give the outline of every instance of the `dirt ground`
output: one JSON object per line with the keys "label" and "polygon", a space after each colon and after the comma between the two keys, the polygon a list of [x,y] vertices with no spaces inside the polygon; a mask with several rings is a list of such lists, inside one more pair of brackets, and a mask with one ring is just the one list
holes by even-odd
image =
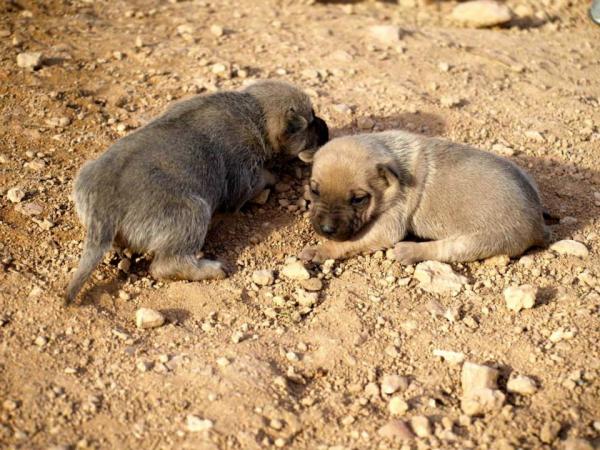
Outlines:
{"label": "dirt ground", "polygon": [[[586,449],[600,446],[600,167],[600,30],[586,18],[587,2],[576,0],[508,0],[515,16],[508,26],[485,29],[460,28],[450,17],[454,2],[415,6],[408,2],[313,3],[304,1],[16,0],[0,3],[0,448],[39,449],[246,449],[279,447],[299,449],[471,448],[484,449]],[[198,93],[235,88],[257,78],[282,78],[305,88],[334,134],[398,128],[445,137],[509,156],[535,176],[548,209],[563,220],[553,227],[554,239],[576,239],[590,251],[588,258],[558,255],[550,250],[529,251],[529,258],[496,264],[479,262],[452,266],[470,281],[458,294],[430,294],[419,288],[411,267],[403,267],[379,253],[337,262],[333,267],[309,266],[312,276],[324,281],[316,306],[302,307],[293,300],[301,283],[279,276],[273,286],[257,287],[250,278],[256,269],[280,270],[286,259],[318,239],[309,224],[302,196],[310,168],[301,162],[280,169],[281,183],[264,206],[252,205],[210,235],[205,252],[224,261],[231,275],[224,281],[159,283],[147,276],[148,260],[135,256],[128,274],[118,268],[119,256],[110,255],[93,276],[77,306],[64,307],[61,295],[80,254],[84,230],[75,217],[70,192],[77,169],[120,137],[162,111],[170,102]],[[504,407],[479,417],[467,417],[461,410],[461,367],[433,355],[435,349],[463,352],[467,360],[500,369],[499,389],[507,395]],[[385,375],[401,375],[396,395],[409,406],[397,419],[409,425],[413,417],[426,417],[432,428],[420,436],[390,439],[378,431],[392,419],[388,406],[392,396],[378,391]],[[529,283],[539,288],[536,307],[516,313],[507,309],[502,293],[506,286]],[[168,318],[164,326],[146,331],[135,328],[134,315],[139,307],[155,308]],[[539,387],[532,396],[507,392],[507,380],[516,373],[531,377]],[[399,25],[401,39],[387,44],[373,38],[370,26]],[[43,52],[43,65],[35,72],[17,66],[17,53],[35,51]],[[9,201],[9,190],[18,187],[26,195],[18,202]]]}

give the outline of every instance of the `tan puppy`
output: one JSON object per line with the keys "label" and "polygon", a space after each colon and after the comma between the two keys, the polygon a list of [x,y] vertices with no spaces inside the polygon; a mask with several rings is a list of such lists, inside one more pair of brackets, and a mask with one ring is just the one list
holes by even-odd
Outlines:
{"label": "tan puppy", "polygon": [[[516,256],[533,246],[546,244],[548,234],[543,218],[543,210],[535,183],[527,174],[510,161],[467,146],[399,131],[385,132],[344,137],[332,140],[315,154],[310,184],[312,200],[311,221],[316,231],[330,240],[319,246],[306,248],[300,255],[303,259],[319,262],[395,246],[395,257],[404,265],[426,260],[466,262],[501,254]],[[432,241],[426,242],[400,242],[408,233]],[[306,152],[301,157],[308,159]]]}

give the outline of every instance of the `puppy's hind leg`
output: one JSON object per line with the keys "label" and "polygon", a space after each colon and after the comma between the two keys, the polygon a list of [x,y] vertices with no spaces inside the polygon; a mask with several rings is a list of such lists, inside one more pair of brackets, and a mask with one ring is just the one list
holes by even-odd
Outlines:
{"label": "puppy's hind leg", "polygon": [[98,223],[92,223],[87,230],[86,235],[83,254],[76,271],[66,290],[65,299],[67,303],[72,302],[75,298],[85,282],[100,262],[105,254],[110,250],[113,242],[114,234],[112,227],[106,224]]}
{"label": "puppy's hind leg", "polygon": [[507,254],[511,256],[522,253],[528,246],[521,246],[509,245],[503,237],[478,233],[473,234],[456,236],[440,240],[419,243],[413,242],[399,242],[394,248],[395,259],[403,264],[413,264],[421,261],[432,260],[443,262],[469,262],[501,254]]}
{"label": "puppy's hind leg", "polygon": [[178,255],[172,256],[156,255],[150,267],[150,271],[152,276],[157,279],[180,280],[186,280],[195,281],[213,279],[223,279],[226,275],[221,263],[217,261],[206,259],[199,259],[192,255]]}

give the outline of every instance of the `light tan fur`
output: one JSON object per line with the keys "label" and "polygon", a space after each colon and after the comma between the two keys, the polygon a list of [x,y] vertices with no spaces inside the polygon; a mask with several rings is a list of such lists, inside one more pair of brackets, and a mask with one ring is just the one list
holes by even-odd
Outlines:
{"label": "light tan fur", "polygon": [[[405,265],[427,260],[452,262],[477,260],[500,254],[516,256],[532,246],[545,244],[549,235],[543,219],[543,210],[535,183],[524,171],[510,161],[467,146],[399,131],[342,137],[331,141],[315,154],[311,178],[311,220],[317,232],[329,238],[324,244],[304,249],[300,256],[304,259],[319,262],[329,259],[341,259],[356,254],[394,247],[396,259]],[[400,242],[410,233],[429,242]]]}

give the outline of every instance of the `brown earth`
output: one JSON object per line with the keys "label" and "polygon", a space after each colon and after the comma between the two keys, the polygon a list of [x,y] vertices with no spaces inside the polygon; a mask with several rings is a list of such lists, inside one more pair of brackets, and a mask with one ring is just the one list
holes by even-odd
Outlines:
{"label": "brown earth", "polygon": [[[416,7],[387,3],[316,3],[292,1],[156,1],[16,0],[0,3],[0,448],[191,449],[282,447],[304,449],[431,448],[533,449],[548,448],[588,449],[600,445],[600,229],[600,30],[586,18],[587,2],[566,0],[508,0],[516,16],[507,27],[481,30],[460,28],[448,18],[454,3],[437,3]],[[273,286],[259,288],[250,281],[254,269],[280,269],[286,259],[316,240],[300,201],[309,168],[301,163],[281,169],[282,185],[264,207],[252,205],[211,234],[205,250],[226,263],[232,275],[222,282],[162,284],[147,277],[147,260],[135,257],[129,275],[118,269],[119,258],[112,254],[96,272],[78,305],[65,308],[60,297],[79,256],[84,231],[76,219],[69,195],[74,175],[83,162],[100,154],[115,140],[163,110],[171,101],[201,92],[239,87],[250,79],[283,78],[306,88],[335,135],[371,129],[401,128],[444,137],[508,155],[537,178],[547,209],[564,220],[552,228],[556,239],[578,239],[591,251],[588,257],[559,256],[549,250],[530,251],[533,265],[515,259],[505,266],[480,263],[453,266],[470,281],[458,295],[428,294],[412,278],[413,267],[403,267],[378,254],[336,263],[331,273],[310,266],[313,276],[323,278],[318,304],[304,309],[293,301],[299,282],[279,278]],[[432,355],[434,348],[463,352],[468,360],[500,368],[500,389],[508,395],[504,408],[472,419],[461,413],[460,368]],[[390,420],[389,396],[375,390],[387,373],[407,377],[397,394],[410,406],[400,421],[426,415],[433,427],[431,435],[401,442],[382,437],[377,431]],[[508,310],[501,294],[505,286],[528,283],[541,288],[535,308],[517,313]],[[169,323],[157,329],[137,330],[133,314],[141,306],[162,310]],[[527,374],[540,388],[529,397],[505,392],[510,373]],[[392,23],[401,27],[401,39],[387,46],[373,39],[369,26]],[[41,50],[46,60],[38,71],[17,67],[17,53]],[[208,431],[190,432],[186,422],[190,414],[214,423]],[[8,201],[7,192],[17,186],[26,193],[19,203]],[[434,313],[439,309],[459,309],[452,321]],[[563,339],[548,338],[562,328]]]}

